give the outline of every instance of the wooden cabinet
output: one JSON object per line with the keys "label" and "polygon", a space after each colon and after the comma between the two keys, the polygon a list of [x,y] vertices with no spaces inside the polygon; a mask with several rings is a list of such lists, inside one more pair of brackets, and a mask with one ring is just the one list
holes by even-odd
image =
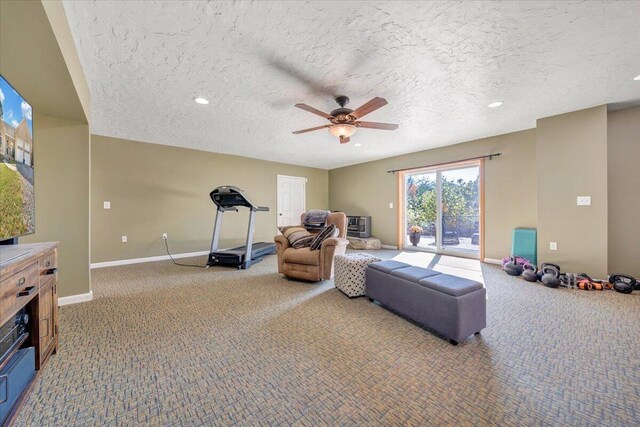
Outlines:
{"label": "wooden cabinet", "polygon": [[55,279],[52,278],[40,288],[39,303],[39,322],[40,356],[41,360],[45,360],[52,351],[57,337],[57,326],[55,321],[56,307],[54,295],[55,293]]}
{"label": "wooden cabinet", "polygon": [[[21,347],[34,347],[35,353],[35,369],[39,371],[51,355],[57,352],[58,342],[57,272],[57,252],[58,242],[20,245],[19,246],[28,250],[27,254],[4,263],[0,263],[0,325],[14,321],[16,314],[25,309],[29,319],[27,326],[28,336]],[[12,415],[4,422],[11,425],[11,420],[27,396],[31,387],[29,385],[13,407]]]}
{"label": "wooden cabinet", "polygon": [[[0,281],[0,310],[4,319],[4,314],[10,315],[16,312],[32,299],[37,296],[38,288],[38,264],[35,262],[15,272],[8,277]],[[2,321],[0,325],[5,324]]]}
{"label": "wooden cabinet", "polygon": [[39,281],[40,285],[39,296],[38,314],[39,328],[39,351],[40,359],[43,363],[51,353],[55,352],[57,345],[58,326],[57,319],[57,253],[54,251],[45,255],[38,261],[39,267]]}

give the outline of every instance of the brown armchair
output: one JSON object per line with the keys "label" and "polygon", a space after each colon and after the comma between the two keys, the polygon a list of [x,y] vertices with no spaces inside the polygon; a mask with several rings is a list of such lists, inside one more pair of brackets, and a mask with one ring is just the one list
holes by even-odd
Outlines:
{"label": "brown armchair", "polygon": [[[324,240],[319,250],[311,251],[309,247],[297,249],[290,246],[288,239],[281,235],[275,236],[278,264],[278,272],[292,278],[310,281],[330,280],[333,276],[334,268],[333,260],[335,255],[346,253],[346,248],[349,242],[345,237],[347,229],[347,219],[345,213],[341,212],[333,212],[328,215],[326,223],[335,225],[339,232],[338,237],[331,237]],[[305,214],[303,214],[301,219],[303,220]]]}

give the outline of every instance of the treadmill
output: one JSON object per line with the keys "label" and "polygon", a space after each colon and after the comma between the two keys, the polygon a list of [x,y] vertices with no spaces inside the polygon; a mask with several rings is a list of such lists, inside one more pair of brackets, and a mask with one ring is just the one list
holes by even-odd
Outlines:
{"label": "treadmill", "polygon": [[[263,207],[255,205],[248,199],[240,188],[233,186],[220,186],[211,191],[210,196],[217,209],[211,244],[211,248],[207,264],[209,266],[219,265],[234,266],[240,269],[249,269],[253,263],[261,261],[262,257],[276,252],[276,247],[275,243],[260,242],[261,243],[253,243],[253,236],[255,225],[255,213],[259,211],[269,211],[269,207]],[[222,224],[223,212],[230,211],[238,212],[238,207],[245,207],[250,209],[250,213],[246,241],[246,245],[224,250],[218,250],[218,242]]]}

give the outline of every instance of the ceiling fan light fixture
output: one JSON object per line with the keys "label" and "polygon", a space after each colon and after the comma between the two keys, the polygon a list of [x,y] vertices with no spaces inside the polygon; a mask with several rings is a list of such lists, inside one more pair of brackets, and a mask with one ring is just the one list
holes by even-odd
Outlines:
{"label": "ceiling fan light fixture", "polygon": [[336,137],[350,137],[356,132],[357,128],[356,126],[348,124],[335,124],[328,129],[331,134]]}

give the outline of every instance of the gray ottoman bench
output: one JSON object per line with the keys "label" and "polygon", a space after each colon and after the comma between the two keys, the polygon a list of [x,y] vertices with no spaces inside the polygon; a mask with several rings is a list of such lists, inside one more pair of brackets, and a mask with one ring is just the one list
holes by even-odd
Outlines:
{"label": "gray ottoman bench", "polygon": [[447,337],[454,345],[486,327],[486,290],[481,283],[392,260],[370,263],[365,271],[366,279],[365,292],[371,301],[375,300],[387,307]]}

